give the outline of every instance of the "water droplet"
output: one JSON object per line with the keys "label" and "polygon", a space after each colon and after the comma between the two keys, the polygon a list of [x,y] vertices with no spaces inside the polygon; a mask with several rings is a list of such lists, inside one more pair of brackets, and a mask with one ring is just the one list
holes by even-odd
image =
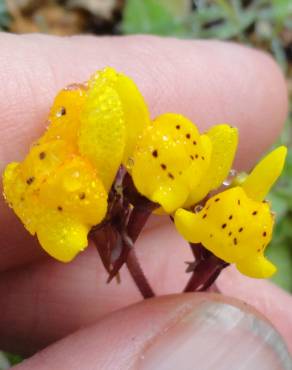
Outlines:
{"label": "water droplet", "polygon": [[226,186],[230,186],[234,179],[237,175],[237,171],[233,169],[232,168],[229,172],[229,173],[228,177],[224,180],[223,185]]}
{"label": "water droplet", "polygon": [[199,213],[203,208],[203,206],[201,205],[196,205],[194,209],[195,214],[196,213]]}
{"label": "water droplet", "polygon": [[129,157],[127,163],[127,169],[131,169],[134,165],[134,159],[131,157]]}
{"label": "water droplet", "polygon": [[66,114],[66,109],[63,107],[62,106],[56,114],[56,117],[60,117]]}

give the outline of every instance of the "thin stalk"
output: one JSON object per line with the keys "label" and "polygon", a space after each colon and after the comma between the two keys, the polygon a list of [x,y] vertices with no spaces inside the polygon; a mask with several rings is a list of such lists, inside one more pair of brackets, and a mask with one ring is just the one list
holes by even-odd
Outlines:
{"label": "thin stalk", "polygon": [[155,297],[155,294],[146,277],[140,265],[135,252],[133,248],[129,252],[127,259],[126,264],[131,276],[144,299]]}
{"label": "thin stalk", "polygon": [[212,285],[219,275],[222,269],[229,265],[212,254],[206,259],[199,262],[196,267],[192,274],[190,279],[185,287],[184,292],[204,291],[208,289]]}
{"label": "thin stalk", "polygon": [[[145,299],[150,298],[156,296],[148,281],[137,259],[135,251],[133,247],[129,248],[128,246],[128,254],[126,262],[127,267],[132,277],[141,293]],[[150,207],[147,209],[142,209],[138,207],[134,207],[130,216],[127,228],[127,234],[133,244],[135,243],[139,236],[146,223],[152,212],[152,208]]]}

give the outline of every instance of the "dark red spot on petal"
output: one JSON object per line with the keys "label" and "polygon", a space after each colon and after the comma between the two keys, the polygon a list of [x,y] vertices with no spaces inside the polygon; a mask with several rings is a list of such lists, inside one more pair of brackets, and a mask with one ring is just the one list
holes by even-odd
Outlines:
{"label": "dark red spot on petal", "polygon": [[46,153],[43,151],[39,153],[39,159],[42,160],[46,157]]}
{"label": "dark red spot on petal", "polygon": [[30,185],[34,182],[35,178],[33,177],[29,177],[26,181],[27,184]]}
{"label": "dark red spot on petal", "polygon": [[158,157],[158,152],[159,151],[155,150],[152,152],[152,156],[156,158]]}

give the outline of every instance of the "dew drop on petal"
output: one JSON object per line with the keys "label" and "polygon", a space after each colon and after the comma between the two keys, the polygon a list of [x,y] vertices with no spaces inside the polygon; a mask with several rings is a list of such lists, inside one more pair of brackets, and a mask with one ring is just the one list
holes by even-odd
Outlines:
{"label": "dew drop on petal", "polygon": [[228,186],[232,183],[234,179],[237,175],[237,171],[235,169],[231,169],[229,172],[229,173],[228,177],[224,180],[223,184],[224,186]]}
{"label": "dew drop on petal", "polygon": [[134,159],[131,157],[129,157],[127,163],[127,169],[129,169],[133,168],[134,164]]}
{"label": "dew drop on petal", "polygon": [[195,214],[196,213],[199,213],[203,208],[203,206],[201,205],[196,205],[194,209]]}

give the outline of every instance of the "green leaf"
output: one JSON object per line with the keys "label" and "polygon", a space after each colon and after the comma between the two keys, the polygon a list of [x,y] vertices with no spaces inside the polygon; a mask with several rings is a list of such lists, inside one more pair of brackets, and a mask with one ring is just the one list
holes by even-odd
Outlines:
{"label": "green leaf", "polygon": [[161,35],[184,36],[187,32],[187,28],[184,22],[184,14],[174,15],[173,13],[175,8],[173,3],[173,7],[167,6],[167,1],[143,0],[127,0],[123,14],[122,31],[127,34],[134,34],[141,33]]}
{"label": "green leaf", "polygon": [[11,18],[8,11],[6,1],[4,0],[0,0],[0,29],[2,29],[6,30],[8,27],[11,21]]}
{"label": "green leaf", "polygon": [[10,363],[11,365],[15,365],[21,363],[23,360],[24,359],[20,356],[15,354],[9,353],[6,352],[5,355]]}
{"label": "green leaf", "polygon": [[188,15],[191,11],[191,1],[187,0],[156,0],[155,3],[158,4],[158,3],[168,10],[168,12],[172,14],[174,16],[180,17],[184,17]]}
{"label": "green leaf", "polygon": [[283,26],[286,19],[288,19],[292,17],[292,4],[291,0],[273,0],[272,3],[273,14],[275,21],[279,24],[277,25]]}
{"label": "green leaf", "polygon": [[271,42],[271,48],[278,63],[279,63],[285,73],[287,71],[288,65],[285,52],[280,39],[278,37],[274,37]]}

